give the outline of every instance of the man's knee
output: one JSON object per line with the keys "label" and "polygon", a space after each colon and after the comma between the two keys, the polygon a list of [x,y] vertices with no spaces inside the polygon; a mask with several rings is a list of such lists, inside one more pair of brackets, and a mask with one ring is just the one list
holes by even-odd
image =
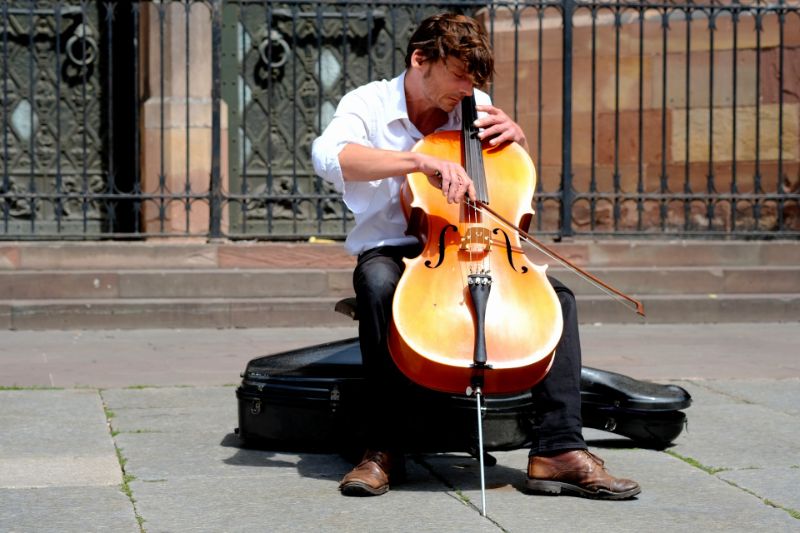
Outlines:
{"label": "man's knee", "polygon": [[574,295],[571,291],[568,290],[564,291],[557,291],[556,293],[563,310],[570,310],[575,309],[577,304],[576,299]]}
{"label": "man's knee", "polygon": [[548,276],[548,280],[556,293],[562,306],[567,306],[572,309],[576,303],[575,296],[571,289],[555,278]]}
{"label": "man's knee", "polygon": [[355,281],[355,286],[357,293],[374,301],[390,300],[393,296],[400,278],[401,272],[395,263],[387,258],[384,260],[371,261],[361,267],[357,273]]}

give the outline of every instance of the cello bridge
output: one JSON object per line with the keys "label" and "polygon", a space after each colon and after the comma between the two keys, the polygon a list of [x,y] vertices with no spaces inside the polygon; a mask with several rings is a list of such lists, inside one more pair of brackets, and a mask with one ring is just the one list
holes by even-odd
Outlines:
{"label": "cello bridge", "polygon": [[477,252],[486,252],[490,251],[492,242],[491,237],[491,233],[488,228],[480,226],[474,226],[466,229],[460,243],[460,250],[474,253]]}

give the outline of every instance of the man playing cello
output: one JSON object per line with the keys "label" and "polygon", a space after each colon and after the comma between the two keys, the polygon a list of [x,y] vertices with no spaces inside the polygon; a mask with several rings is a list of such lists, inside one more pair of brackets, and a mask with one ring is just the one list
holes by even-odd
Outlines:
{"label": "man playing cello", "polygon": [[[405,379],[393,362],[387,346],[387,333],[391,318],[393,296],[404,267],[403,258],[419,254],[420,244],[415,237],[406,234],[407,223],[401,207],[400,188],[407,174],[419,171],[431,177],[451,204],[476,197],[474,185],[461,164],[410,151],[417,141],[438,130],[461,130],[461,99],[474,94],[480,116],[475,125],[481,129],[480,138],[495,146],[510,140],[528,148],[522,128],[492,104],[488,95],[478,89],[491,81],[494,59],[481,24],[467,16],[445,13],[426,18],[411,38],[406,53],[406,70],[394,80],[368,83],[343,97],[330,124],[313,145],[314,170],[343,194],[343,200],[355,216],[355,226],[346,238],[345,249],[359,257],[353,277],[359,316],[359,337],[370,397],[368,449],[360,463],[343,478],[339,488],[344,495],[378,495],[386,492],[402,470],[403,460],[394,422],[401,414]],[[531,391],[537,411],[527,470],[527,488],[533,492],[562,493],[601,499],[628,499],[640,493],[640,486],[634,481],[614,477],[605,470],[602,460],[588,450],[582,435],[580,386],[581,356],[575,298],[568,288],[551,278],[563,312],[563,332],[551,370]]]}

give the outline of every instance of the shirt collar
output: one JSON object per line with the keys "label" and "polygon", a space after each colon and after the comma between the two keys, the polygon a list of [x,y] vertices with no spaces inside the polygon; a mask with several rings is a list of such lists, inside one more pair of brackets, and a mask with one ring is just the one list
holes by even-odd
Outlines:
{"label": "shirt collar", "polygon": [[398,76],[390,81],[390,89],[397,97],[394,102],[394,107],[386,110],[386,124],[396,120],[409,119],[407,105],[405,95],[404,82],[406,71],[404,71]]}
{"label": "shirt collar", "polygon": [[[413,126],[410,121],[408,114],[407,104],[405,96],[404,80],[407,71],[404,70],[400,75],[390,81],[391,91],[398,96],[394,103],[394,107],[387,110],[385,115],[387,124],[397,120],[405,120],[409,125]],[[462,121],[461,116],[461,105],[457,105],[453,111],[449,113],[448,119],[446,123],[440,127],[437,131],[460,129]]]}

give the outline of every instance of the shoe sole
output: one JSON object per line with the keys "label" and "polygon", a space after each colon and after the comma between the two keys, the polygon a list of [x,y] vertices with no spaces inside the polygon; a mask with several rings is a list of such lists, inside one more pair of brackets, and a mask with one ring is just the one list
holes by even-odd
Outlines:
{"label": "shoe sole", "polygon": [[340,487],[340,490],[343,495],[350,496],[377,496],[386,493],[389,489],[388,484],[377,488],[372,487],[364,483],[358,482],[350,482]]}
{"label": "shoe sole", "polygon": [[554,495],[565,494],[594,499],[611,500],[619,500],[632,498],[641,492],[641,488],[637,487],[623,492],[613,492],[602,489],[595,491],[591,491],[572,484],[554,481],[546,481],[527,479],[526,486],[528,491],[537,493]]}

